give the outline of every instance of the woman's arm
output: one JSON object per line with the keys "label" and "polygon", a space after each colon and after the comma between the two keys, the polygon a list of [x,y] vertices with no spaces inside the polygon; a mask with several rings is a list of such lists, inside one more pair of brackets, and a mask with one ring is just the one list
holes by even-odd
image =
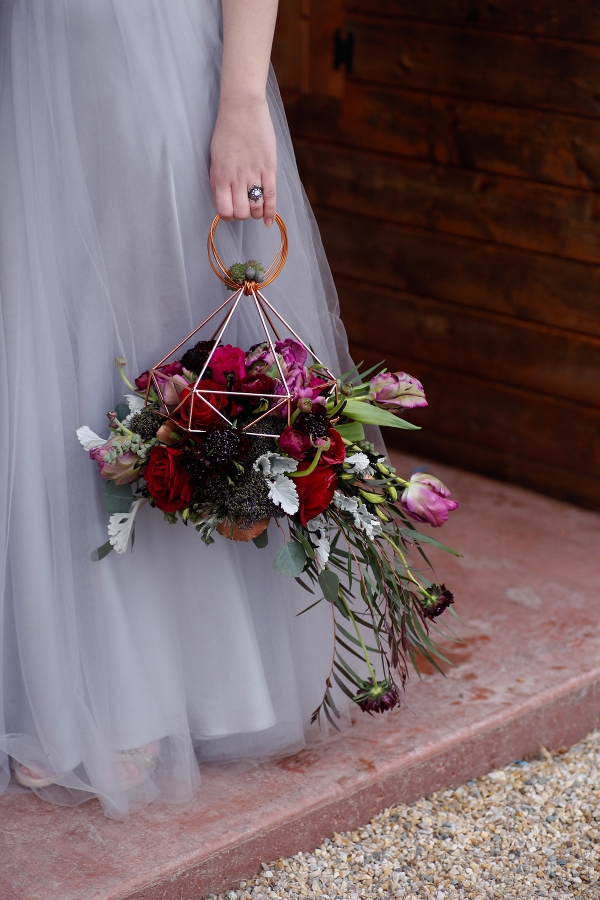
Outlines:
{"label": "woman's arm", "polygon": [[[273,223],[276,211],[276,140],[266,99],[266,85],[278,0],[222,0],[223,16],[223,52],[220,105],[211,145],[211,161],[210,178],[218,213],[226,220],[264,217],[265,224],[269,227]],[[263,187],[263,202],[251,203],[248,198],[248,191],[255,183]]]}

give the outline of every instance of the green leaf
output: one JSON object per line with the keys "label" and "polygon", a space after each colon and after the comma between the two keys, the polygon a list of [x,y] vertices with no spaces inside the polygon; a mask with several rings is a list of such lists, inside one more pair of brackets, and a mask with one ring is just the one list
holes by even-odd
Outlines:
{"label": "green leaf", "polygon": [[117,485],[112,481],[108,481],[103,493],[103,502],[106,510],[110,513],[128,513],[134,498],[130,484]]}
{"label": "green leaf", "polygon": [[335,426],[336,429],[343,438],[350,441],[355,442],[361,441],[365,439],[365,434],[363,425],[359,422],[355,421],[350,423]]}
{"label": "green leaf", "polygon": [[274,559],[273,566],[276,572],[287,577],[296,578],[303,572],[306,562],[306,554],[301,544],[296,541],[289,541],[278,551]]}
{"label": "green leaf", "polygon": [[337,602],[339,591],[339,579],[337,575],[329,569],[323,569],[319,574],[318,580],[326,600],[334,604]]}
{"label": "green leaf", "polygon": [[358,422],[369,424],[414,430],[419,430],[419,427],[400,418],[385,410],[365,402],[350,398],[347,403],[344,409],[344,415]]}
{"label": "green leaf", "polygon": [[106,557],[113,549],[113,547],[108,540],[106,543],[99,547],[94,550],[90,555],[90,559],[93,561],[99,561]]}
{"label": "green leaf", "polygon": [[116,407],[117,418],[121,423],[129,415],[130,411],[128,404],[124,403],[119,403]]}
{"label": "green leaf", "polygon": [[410,540],[416,543],[427,543],[439,549],[452,554],[458,557],[462,557],[461,553],[443,544],[434,538],[417,531],[413,531],[409,529],[401,529],[400,532]]}
{"label": "green leaf", "polygon": [[299,529],[293,529],[293,534],[296,539],[302,544],[307,555],[311,559],[315,559],[315,555],[314,551],[309,542]]}
{"label": "green leaf", "polygon": [[256,547],[260,549],[265,548],[268,544],[268,529],[266,529],[256,537],[252,539]]}

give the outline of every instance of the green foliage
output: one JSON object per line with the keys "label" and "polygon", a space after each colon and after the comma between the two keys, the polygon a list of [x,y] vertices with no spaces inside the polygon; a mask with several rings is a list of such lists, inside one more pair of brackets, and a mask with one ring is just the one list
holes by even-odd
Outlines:
{"label": "green foliage", "polygon": [[295,578],[301,575],[304,570],[307,560],[306,553],[301,543],[294,541],[287,541],[277,553],[274,559],[273,566],[278,573],[287,577]]}
{"label": "green foliage", "polygon": [[128,512],[134,499],[133,493],[130,484],[118,485],[109,480],[106,484],[103,494],[103,503],[106,510],[111,514]]}

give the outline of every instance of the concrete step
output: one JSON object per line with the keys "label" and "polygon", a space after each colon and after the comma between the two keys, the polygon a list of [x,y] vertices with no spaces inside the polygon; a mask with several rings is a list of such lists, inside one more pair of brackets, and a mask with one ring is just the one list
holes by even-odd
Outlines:
{"label": "concrete step", "polygon": [[[155,804],[125,824],[106,819],[95,801],[73,809],[51,807],[26,792],[0,797],[0,898],[6,900],[196,900],[256,873],[260,863],[312,848],[334,832],[353,828],[394,802],[407,802],[528,755],[539,755],[541,746],[554,749],[574,743],[600,722],[600,516],[526,491],[433,463],[429,469],[445,481],[462,504],[438,536],[464,554],[462,560],[432,553],[439,578],[455,592],[464,643],[448,645],[447,654],[454,664],[444,677],[432,670],[410,680],[408,698],[414,714],[405,707],[376,719],[359,713],[351,729],[326,741],[314,739],[296,756],[270,762],[204,766],[202,787],[194,803],[181,808]],[[423,461],[395,454],[398,471],[408,472]]]}

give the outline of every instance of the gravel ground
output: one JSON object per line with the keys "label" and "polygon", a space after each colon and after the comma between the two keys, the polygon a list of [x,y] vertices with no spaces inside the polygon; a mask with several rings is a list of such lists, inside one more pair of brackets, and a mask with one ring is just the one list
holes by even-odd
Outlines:
{"label": "gravel ground", "polygon": [[505,900],[536,898],[600,898],[600,731],[596,731],[571,749],[552,755],[545,750],[542,760],[517,762],[452,790],[442,791],[411,804],[392,807],[356,831],[333,836],[314,851],[262,865],[263,875],[219,896],[218,900],[265,900],[315,898],[322,900],[354,900],[374,897],[446,900],[462,898]]}

